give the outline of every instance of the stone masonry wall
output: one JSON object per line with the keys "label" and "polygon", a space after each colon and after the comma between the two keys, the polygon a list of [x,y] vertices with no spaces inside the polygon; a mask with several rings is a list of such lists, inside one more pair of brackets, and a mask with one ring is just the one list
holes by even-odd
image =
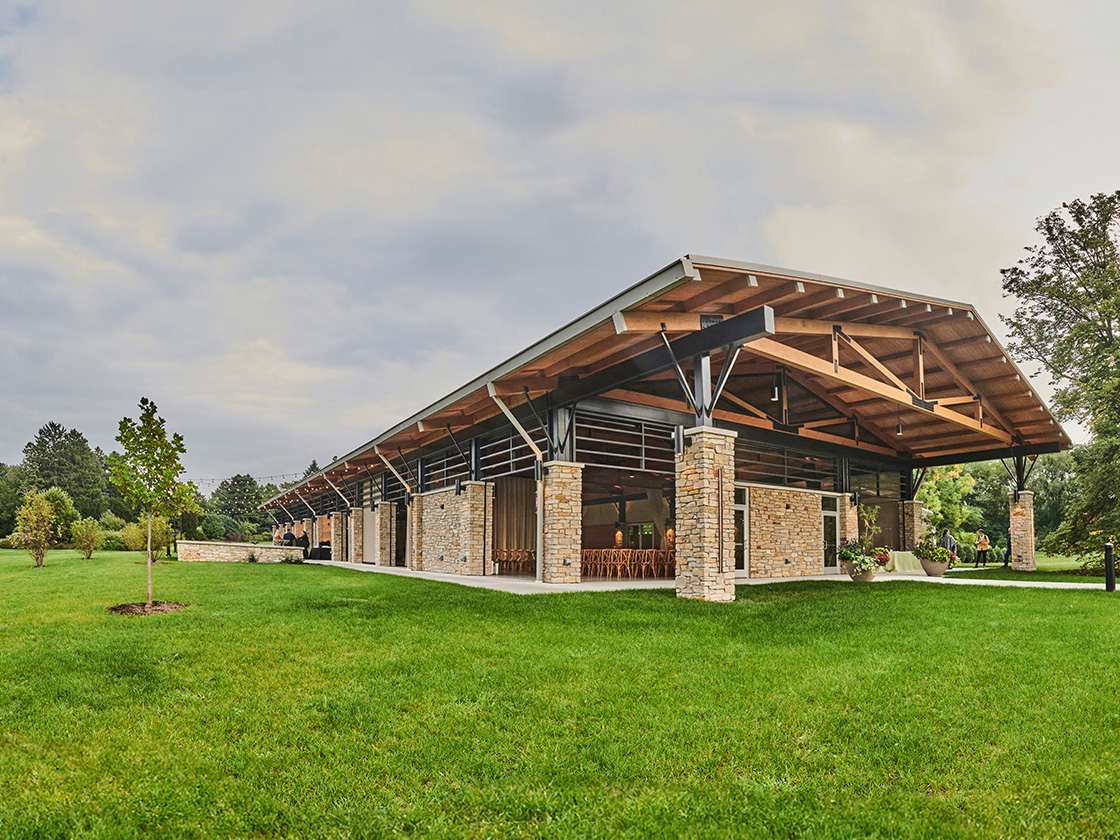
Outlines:
{"label": "stone masonry wall", "polygon": [[255,554],[259,562],[279,562],[289,554],[302,559],[302,551],[301,547],[256,545],[249,543],[239,543],[177,540],[177,551],[179,560],[189,562],[247,562],[250,551]]}
{"label": "stone masonry wall", "polygon": [[360,508],[352,508],[350,518],[349,546],[351,546],[350,557],[350,562],[358,564],[364,562],[364,510]]}
{"label": "stone masonry wall", "polygon": [[542,581],[546,583],[576,583],[581,581],[582,522],[582,480],[583,464],[571,462],[552,461],[544,464],[543,547]]}
{"label": "stone masonry wall", "polygon": [[[776,488],[750,487],[750,577],[796,577],[823,573],[823,516],[820,496],[814,493]],[[846,519],[841,516],[841,527]]]}
{"label": "stone masonry wall", "polygon": [[331,559],[335,561],[345,562],[347,559],[347,549],[345,537],[347,528],[346,515],[337,512],[329,518],[330,525]]}
{"label": "stone masonry wall", "polygon": [[[483,557],[490,561],[493,529],[493,487],[482,482],[470,481],[463,483],[461,495],[455,495],[454,488],[444,488],[414,497],[413,509],[415,518],[413,545],[415,562],[426,571],[470,575],[483,575]],[[487,571],[492,572],[492,561]]]}
{"label": "stone masonry wall", "polygon": [[393,530],[395,526],[396,502],[383,502],[378,504],[376,511],[376,518],[378,530],[378,555],[376,559],[377,565],[392,566],[394,561],[392,539]]}
{"label": "stone masonry wall", "polygon": [[[713,601],[733,601],[735,597],[734,580],[734,432],[706,427],[686,430],[684,452],[675,456],[676,530],[676,588],[678,596]],[[722,523],[719,518],[720,498],[719,470],[722,470]],[[723,557],[720,557],[721,532]]]}
{"label": "stone masonry wall", "polygon": [[[1032,571],[1036,569],[1035,552],[1035,536],[1033,502],[1033,491],[1020,491],[1018,503],[1014,499],[1014,494],[1009,492],[1011,544],[1011,564],[1014,569]],[[992,558],[999,561],[1003,558]]]}
{"label": "stone masonry wall", "polygon": [[923,534],[924,526],[922,518],[922,503],[918,501],[900,501],[899,515],[901,538],[900,550],[909,551],[919,542]]}

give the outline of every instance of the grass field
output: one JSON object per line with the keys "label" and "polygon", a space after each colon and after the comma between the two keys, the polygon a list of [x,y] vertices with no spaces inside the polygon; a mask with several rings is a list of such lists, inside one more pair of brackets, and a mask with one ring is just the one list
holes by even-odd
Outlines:
{"label": "grass field", "polygon": [[975,579],[1037,581],[1044,581],[1070,583],[1094,583],[1104,587],[1104,574],[1087,576],[1064,574],[1061,570],[1080,569],[1080,561],[1076,558],[1057,555],[1051,556],[1039,551],[1036,556],[1036,571],[1019,571],[1004,567],[1002,557],[998,561],[976,569],[970,564],[963,564],[949,572],[950,576],[957,576]]}
{"label": "grass field", "polygon": [[110,616],[107,606],[144,597],[144,567],[138,554],[105,554],[88,561],[53,552],[39,570],[21,553],[0,550],[0,837],[98,837],[929,837],[1117,837],[1120,824],[1119,600],[1104,593],[923,584],[859,585],[840,580],[741,587],[732,606],[681,601],[668,590],[523,596],[319,566],[171,563],[154,569],[156,599],[192,603],[187,611],[147,617]]}

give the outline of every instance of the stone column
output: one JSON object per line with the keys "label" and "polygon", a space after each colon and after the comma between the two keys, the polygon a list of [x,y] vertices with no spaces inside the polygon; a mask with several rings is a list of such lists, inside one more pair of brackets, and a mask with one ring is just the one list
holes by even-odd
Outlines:
{"label": "stone column", "polygon": [[909,551],[919,542],[923,534],[922,509],[922,503],[918,501],[901,501],[899,513],[901,550]]}
{"label": "stone column", "polygon": [[[685,431],[685,451],[675,456],[676,518],[676,588],[678,596],[713,601],[733,601],[735,597],[734,580],[734,448],[735,432],[711,427],[697,427]],[[723,518],[718,517],[722,501]]]}
{"label": "stone column", "polygon": [[394,562],[393,532],[395,528],[396,510],[396,502],[382,502],[377,505],[376,513],[378,532],[378,551],[377,564],[383,566],[392,566]]}
{"label": "stone column", "polygon": [[345,515],[340,512],[336,512],[329,519],[331,550],[331,559],[336,561],[345,562],[346,558],[345,531],[346,526]]}
{"label": "stone column", "polygon": [[308,518],[301,521],[301,536],[305,535],[307,536],[311,546],[315,546],[314,537],[314,518]]}
{"label": "stone column", "polygon": [[494,574],[493,555],[493,484],[477,481],[465,481],[461,487],[464,501],[460,509],[460,523],[459,528],[460,546],[465,562],[465,574],[471,575]]}
{"label": "stone column", "polygon": [[552,461],[544,463],[543,502],[543,550],[542,581],[546,583],[578,583],[581,579],[582,516],[582,473],[584,465],[580,463],[559,461]]}
{"label": "stone column", "polygon": [[414,494],[407,510],[408,518],[406,532],[408,541],[407,556],[408,568],[417,571],[422,571],[424,567],[424,553],[423,525],[425,498],[422,494]]}
{"label": "stone column", "polygon": [[359,507],[351,509],[349,543],[351,547],[350,556],[350,562],[358,564],[362,563],[364,559],[364,510]]}
{"label": "stone column", "polygon": [[839,526],[838,541],[851,540],[857,540],[859,536],[858,508],[849,495],[845,494],[838,499]]}
{"label": "stone column", "polygon": [[1032,571],[1036,570],[1035,551],[1035,537],[1033,503],[1033,491],[1019,491],[1019,500],[1015,502],[1015,493],[1009,493],[1011,544],[1011,565],[1013,569]]}

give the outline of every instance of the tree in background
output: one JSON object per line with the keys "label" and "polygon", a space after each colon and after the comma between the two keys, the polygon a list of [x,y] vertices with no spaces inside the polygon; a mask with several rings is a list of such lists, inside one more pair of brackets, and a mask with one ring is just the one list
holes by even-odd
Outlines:
{"label": "tree in background", "polygon": [[960,466],[942,466],[932,468],[926,477],[916,497],[932,514],[930,525],[939,539],[943,530],[947,528],[959,539],[966,528],[975,531],[977,518],[966,502],[977,480]]}
{"label": "tree in background", "polygon": [[306,469],[303,476],[305,479],[319,472],[321,468],[319,466],[316,459],[313,459],[312,461]]}
{"label": "tree in background", "polygon": [[198,539],[199,533],[199,513],[195,511],[184,511],[180,517],[180,529],[185,539],[191,540]]}
{"label": "tree in background", "polygon": [[1075,485],[1061,523],[1043,542],[1044,550],[1088,557],[1099,553],[1104,542],[1120,539],[1120,502],[1115,493],[1120,443],[1120,191],[1066,203],[1038,221],[1036,228],[1042,242],[1027,248],[1027,257],[1012,267],[1002,271],[1004,292],[1019,301],[1012,316],[1003,318],[1011,334],[1010,351],[1019,358],[1034,361],[1049,373],[1055,391],[1056,414],[1063,419],[1074,419],[1088,425],[1093,441],[1073,452],[1072,461]]}
{"label": "tree in background", "polygon": [[1033,491],[1036,536],[1040,542],[1044,540],[1061,525],[1065,510],[1077,494],[1077,475],[1075,471],[1073,453],[1067,451],[1039,456],[1028,480],[1028,488]]}
{"label": "tree in background", "polygon": [[40,428],[34,439],[23,448],[26,485],[42,490],[55,486],[66,492],[81,515],[96,518],[107,508],[104,477],[100,462],[84,436],[76,429],[68,429],[52,421]]}
{"label": "tree in background", "polygon": [[20,505],[22,485],[22,468],[0,464],[0,537],[4,537],[12,533],[15,526],[15,513]]}
{"label": "tree in background", "polygon": [[90,518],[84,518],[75,522],[71,527],[71,536],[73,547],[86,559],[90,559],[95,551],[101,548],[103,541],[102,532],[98,520]]}
{"label": "tree in background", "polygon": [[[98,446],[93,450],[101,466],[104,481],[106,502],[109,512],[127,522],[135,521],[137,514],[125,499],[121,492],[112,482],[108,466],[108,457]],[[110,455],[119,457],[119,453],[114,452]]]}
{"label": "tree in background", "polygon": [[26,492],[21,505],[16,512],[16,532],[20,543],[31,556],[37,568],[43,567],[46,555],[52,544],[54,536],[54,515],[52,506],[44,494],[32,488]]}
{"label": "tree in background", "polygon": [[168,517],[189,510],[198,510],[194,499],[197,488],[191,483],[178,480],[184,469],[180,462],[180,455],[186,452],[182,436],[176,432],[168,439],[165,421],[158,416],[156,404],[143,397],[139,402],[140,418],[139,424],[127,416],[120,421],[117,439],[124,449],[124,455],[109,455],[108,464],[113,482],[129,502],[146,512],[148,537],[147,558],[147,604],[152,605],[152,517],[158,515]]}

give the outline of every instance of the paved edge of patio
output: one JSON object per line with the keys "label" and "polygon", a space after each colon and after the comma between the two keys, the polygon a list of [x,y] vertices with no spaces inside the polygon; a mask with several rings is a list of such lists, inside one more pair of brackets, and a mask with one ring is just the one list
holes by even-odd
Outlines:
{"label": "paved edge of patio", "polygon": [[[591,592],[675,588],[675,581],[670,579],[642,580],[597,580],[574,584],[545,584],[528,578],[496,575],[472,576],[416,571],[400,567],[390,567],[334,561],[310,560],[308,564],[328,566],[442,582],[524,595],[575,592]],[[996,586],[1020,588],[1073,589],[1093,589],[1104,591],[1102,583],[1071,583],[1044,581],[1032,582],[1026,581],[974,580],[949,577],[930,577],[923,574],[886,573],[876,576],[874,583],[906,582],[922,582],[951,585]],[[780,578],[759,578],[737,581],[736,585],[759,585],[803,581],[828,581],[852,583],[847,576],[836,574],[817,575]]]}

